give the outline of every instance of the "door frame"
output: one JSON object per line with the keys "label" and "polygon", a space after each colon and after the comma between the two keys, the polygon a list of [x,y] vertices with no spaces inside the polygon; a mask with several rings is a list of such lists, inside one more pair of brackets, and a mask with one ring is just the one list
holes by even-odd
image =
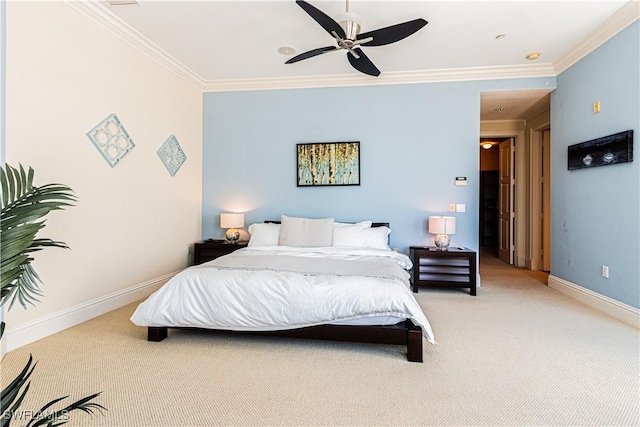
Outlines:
{"label": "door frame", "polygon": [[528,171],[528,150],[524,150],[525,138],[525,120],[501,120],[495,121],[481,121],[480,138],[514,138],[515,162],[514,172],[515,188],[514,200],[515,220],[515,228],[511,223],[511,229],[515,232],[514,241],[514,265],[521,267],[525,267],[527,258],[527,219],[526,215],[528,208],[528,195],[527,188],[528,182],[525,171]]}
{"label": "door frame", "polygon": [[[540,258],[540,251],[542,246],[542,242],[540,237],[542,232],[541,228],[540,213],[542,209],[541,192],[540,187],[534,184],[541,181],[543,175],[542,166],[542,136],[543,132],[551,128],[550,118],[545,119],[529,126],[530,151],[530,161],[529,166],[531,173],[530,179],[532,184],[530,194],[531,217],[529,218],[530,232],[529,251],[530,255],[527,267],[532,270],[543,270],[544,266]],[[550,151],[547,160],[550,161]],[[545,237],[549,239],[551,235]],[[548,175],[547,179],[552,178]],[[546,214],[549,216],[550,212]]]}

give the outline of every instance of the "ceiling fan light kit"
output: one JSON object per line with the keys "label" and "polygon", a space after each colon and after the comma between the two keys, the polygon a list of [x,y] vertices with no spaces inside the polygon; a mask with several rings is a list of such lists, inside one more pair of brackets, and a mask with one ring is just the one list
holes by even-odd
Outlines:
{"label": "ceiling fan light kit", "polygon": [[360,72],[373,76],[378,76],[380,72],[359,46],[380,46],[390,44],[401,40],[413,34],[426,25],[427,21],[421,18],[360,34],[360,15],[349,11],[349,4],[347,0],[346,11],[337,16],[335,20],[305,1],[299,0],[295,2],[334,38],[336,45],[323,47],[307,51],[288,60],[285,64],[293,63],[329,52],[340,50],[347,50],[347,58],[351,65]]}

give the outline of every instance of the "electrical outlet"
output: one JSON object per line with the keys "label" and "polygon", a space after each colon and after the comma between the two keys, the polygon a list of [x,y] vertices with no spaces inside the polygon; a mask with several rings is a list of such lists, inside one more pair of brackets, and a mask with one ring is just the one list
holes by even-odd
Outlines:
{"label": "electrical outlet", "polygon": [[609,267],[605,265],[602,265],[602,277],[607,278],[609,278]]}
{"label": "electrical outlet", "polygon": [[190,255],[192,253],[192,249],[191,245],[188,245],[187,250],[187,255]]}
{"label": "electrical outlet", "polygon": [[466,205],[464,204],[457,204],[456,207],[456,212],[465,212],[466,210]]}

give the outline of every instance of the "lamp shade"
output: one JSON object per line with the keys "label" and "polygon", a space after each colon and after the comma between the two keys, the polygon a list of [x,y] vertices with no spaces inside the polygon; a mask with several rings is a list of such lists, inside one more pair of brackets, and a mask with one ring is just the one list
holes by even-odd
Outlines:
{"label": "lamp shade", "polygon": [[244,213],[221,213],[220,216],[220,227],[224,229],[235,228],[240,228],[244,227]]}
{"label": "lamp shade", "polygon": [[429,233],[434,234],[455,234],[456,228],[456,218],[449,216],[431,216],[428,220],[428,227]]}

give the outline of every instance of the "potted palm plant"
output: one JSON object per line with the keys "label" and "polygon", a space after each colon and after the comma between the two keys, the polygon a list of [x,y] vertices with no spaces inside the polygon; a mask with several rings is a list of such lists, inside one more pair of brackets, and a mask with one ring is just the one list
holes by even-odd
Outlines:
{"label": "potted palm plant", "polygon": [[[30,166],[27,171],[20,165],[18,169],[8,165],[0,170],[1,196],[0,241],[0,308],[8,302],[8,311],[17,302],[25,308],[36,303],[42,295],[40,288],[41,280],[31,264],[34,253],[48,247],[68,248],[64,242],[59,242],[46,238],[36,238],[37,233],[46,226],[44,219],[49,212],[73,206],[77,199],[71,188],[61,184],[49,184],[38,187],[33,185],[34,171]],[[77,410],[93,414],[107,409],[94,401],[101,393],[96,393],[71,403],[63,408],[59,408],[61,402],[69,396],[57,398],[47,403],[38,412],[24,411],[32,415],[25,427],[56,426],[65,424],[69,419],[69,413]],[[23,370],[1,391],[0,404],[1,417],[0,427],[8,427],[14,419],[18,419],[19,409],[31,385],[30,378],[36,366],[31,355]],[[4,333],[5,323],[0,321],[0,339]]]}

